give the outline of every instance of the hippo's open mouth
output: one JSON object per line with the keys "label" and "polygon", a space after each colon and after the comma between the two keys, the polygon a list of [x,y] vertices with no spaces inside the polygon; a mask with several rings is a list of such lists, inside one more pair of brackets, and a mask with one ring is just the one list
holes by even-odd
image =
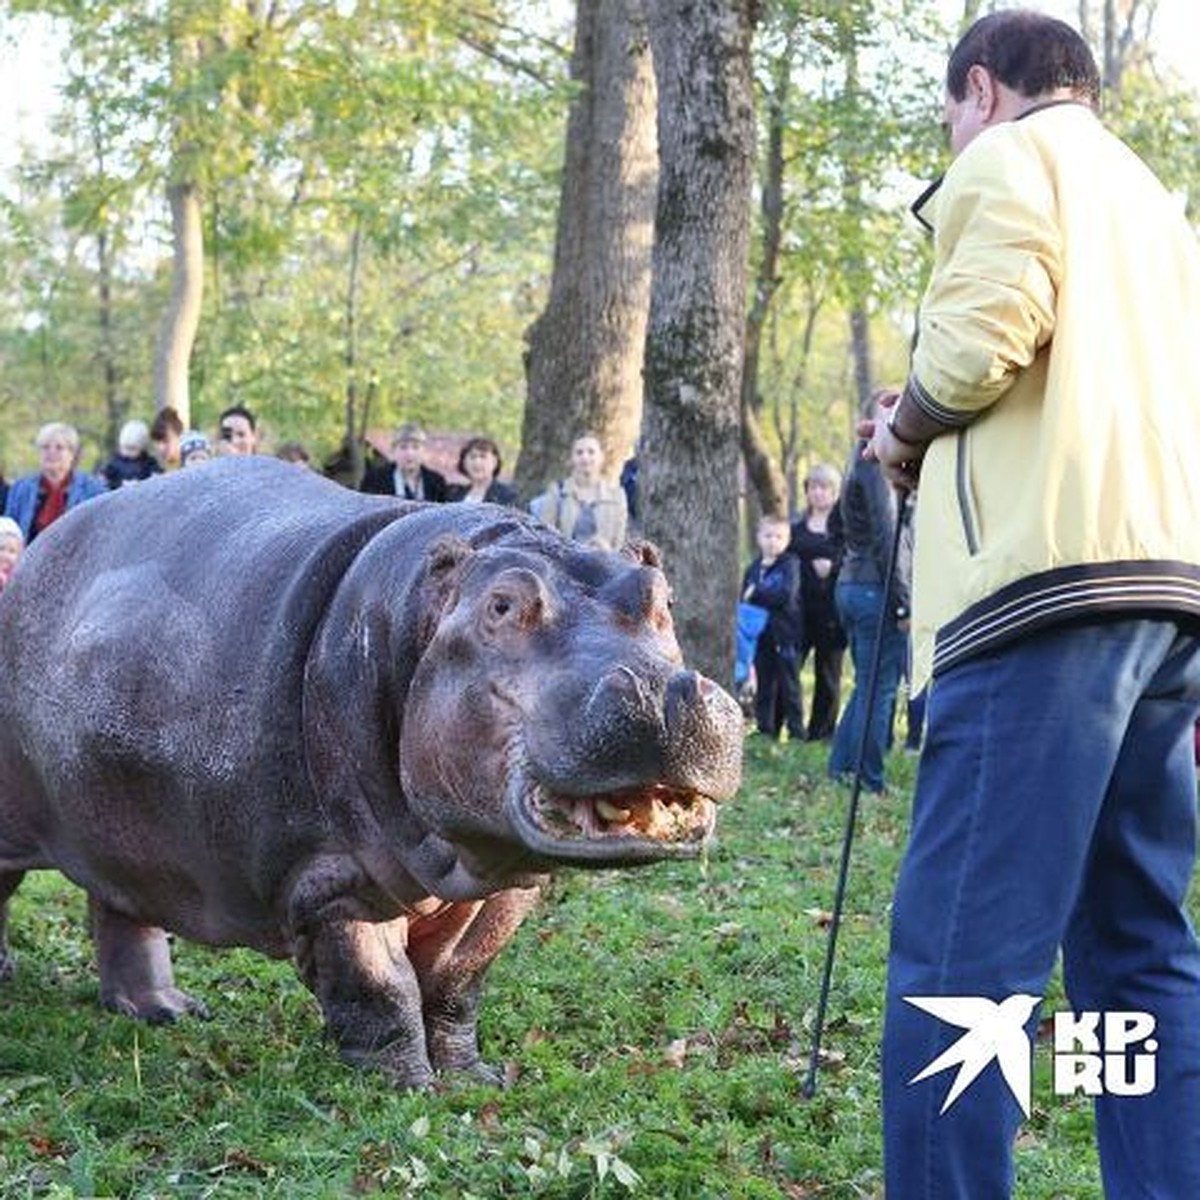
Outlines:
{"label": "hippo's open mouth", "polygon": [[708,796],[660,784],[582,796],[559,795],[526,780],[526,786],[513,788],[508,809],[520,838],[529,848],[554,859],[601,865],[697,856],[715,828],[716,805]]}

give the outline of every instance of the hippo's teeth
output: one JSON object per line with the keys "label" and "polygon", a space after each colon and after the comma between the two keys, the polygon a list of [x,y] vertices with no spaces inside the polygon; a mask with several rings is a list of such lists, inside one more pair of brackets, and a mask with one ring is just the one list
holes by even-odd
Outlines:
{"label": "hippo's teeth", "polygon": [[627,808],[620,807],[603,798],[598,798],[595,802],[596,809],[600,816],[610,823],[623,824],[628,823],[632,816],[632,811]]}

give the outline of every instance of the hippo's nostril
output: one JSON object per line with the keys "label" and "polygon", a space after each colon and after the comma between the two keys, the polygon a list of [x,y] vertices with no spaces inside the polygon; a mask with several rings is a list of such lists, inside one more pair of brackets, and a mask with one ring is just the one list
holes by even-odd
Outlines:
{"label": "hippo's nostril", "polygon": [[668,685],[666,699],[666,716],[668,727],[675,725],[681,717],[696,706],[698,700],[706,696],[702,685],[708,681],[694,671],[679,671],[671,679]]}
{"label": "hippo's nostril", "polygon": [[610,706],[616,702],[626,705],[641,703],[642,695],[642,686],[636,674],[628,667],[622,664],[607,673],[596,683],[587,702],[586,710],[590,711],[598,704]]}

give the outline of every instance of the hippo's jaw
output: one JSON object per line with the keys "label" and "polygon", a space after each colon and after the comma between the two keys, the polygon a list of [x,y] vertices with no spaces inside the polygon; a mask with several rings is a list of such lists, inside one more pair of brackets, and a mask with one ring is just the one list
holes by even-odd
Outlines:
{"label": "hippo's jaw", "polygon": [[553,793],[519,771],[510,785],[505,807],[512,827],[524,845],[542,858],[584,866],[608,867],[698,856],[714,831],[717,807],[712,799],[697,792],[672,788],[663,784],[583,796],[570,796]]}

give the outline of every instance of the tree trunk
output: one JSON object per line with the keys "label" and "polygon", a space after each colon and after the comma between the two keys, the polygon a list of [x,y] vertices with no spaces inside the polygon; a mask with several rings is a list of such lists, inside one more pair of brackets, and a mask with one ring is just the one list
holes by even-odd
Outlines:
{"label": "tree trunk", "polygon": [[[353,486],[357,486],[364,473],[364,458],[365,412],[361,415],[363,419],[360,425],[358,377],[359,373],[359,312],[362,242],[362,215],[356,215],[351,247],[345,306],[345,323],[346,333],[344,359],[346,368],[344,444],[349,463],[349,471]],[[369,388],[363,404],[364,410],[370,394]]]}
{"label": "tree trunk", "polygon": [[193,182],[179,182],[168,187],[168,196],[172,219],[173,243],[173,267],[171,297],[163,323],[155,359],[155,408],[174,406],[186,428],[190,423],[189,365],[200,317],[203,291],[203,244],[202,217],[198,188]]}
{"label": "tree trunk", "polygon": [[678,636],[688,662],[722,683],[732,678],[734,614],[738,595],[738,466],[750,200],[755,138],[750,49],[755,7],[747,0],[651,0],[651,32],[659,96],[660,173],[652,295],[646,357],[646,399],[640,479],[644,487],[644,519],[647,535],[659,544],[676,597],[675,617]]}
{"label": "tree trunk", "polygon": [[854,305],[849,314],[850,346],[854,375],[857,406],[851,416],[851,426],[856,423],[857,413],[863,410],[875,389],[870,346],[870,320],[860,301]]}
{"label": "tree trunk", "polygon": [[108,435],[106,446],[111,448],[116,445],[122,422],[125,418],[125,407],[122,403],[118,385],[116,336],[113,330],[112,265],[112,249],[109,244],[108,231],[102,228],[96,235],[96,261],[100,306],[100,356],[104,377],[104,406]]}
{"label": "tree trunk", "polygon": [[528,498],[567,470],[571,441],[585,430],[597,434],[605,450],[607,474],[615,476],[636,442],[641,417],[642,369],[649,298],[657,165],[655,89],[642,0],[579,0],[572,77],[580,88],[568,118],[564,171],[551,288],[546,308],[527,333],[527,393],[520,454],[515,473],[518,490]]}
{"label": "tree trunk", "polygon": [[771,453],[763,429],[763,398],[759,390],[758,380],[763,332],[772,301],[780,284],[780,253],[782,234],[784,165],[783,146],[784,109],[789,88],[792,46],[790,37],[776,63],[774,87],[769,99],[767,151],[762,183],[761,216],[762,225],[761,252],[753,298],[746,320],[744,363],[741,390],[741,448],[749,481],[757,495],[759,511],[786,517],[788,506],[787,483],[779,464]]}
{"label": "tree trunk", "polygon": [[[870,321],[865,299],[871,292],[870,268],[862,249],[867,206],[863,202],[862,172],[851,154],[844,165],[843,188],[843,205],[849,219],[860,232],[854,239],[854,248],[847,257],[845,269],[849,283],[850,297],[849,325],[851,354],[854,373],[856,405],[850,415],[850,425],[852,437],[858,411],[862,411],[875,388],[870,349]],[[848,104],[855,110],[859,105],[860,81],[857,57],[858,46],[854,34],[850,30],[845,43],[845,94]]]}

